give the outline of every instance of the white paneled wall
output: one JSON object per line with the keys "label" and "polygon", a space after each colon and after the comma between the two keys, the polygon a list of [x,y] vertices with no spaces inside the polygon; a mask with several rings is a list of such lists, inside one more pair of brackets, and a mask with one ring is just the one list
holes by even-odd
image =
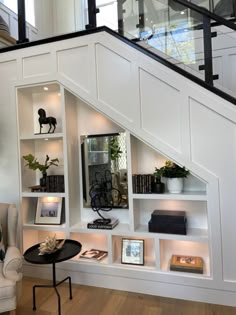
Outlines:
{"label": "white paneled wall", "polygon": [[[175,277],[169,277],[167,283],[161,285],[162,295],[235,305],[236,285],[236,254],[234,250],[236,234],[235,229],[236,213],[235,209],[236,199],[235,191],[236,165],[235,160],[236,144],[235,137],[236,109],[233,105],[153,60],[106,33],[95,34],[0,54],[1,83],[0,87],[1,95],[0,108],[1,130],[0,137],[1,149],[0,170],[2,179],[0,183],[0,199],[18,202],[19,184],[16,117],[14,87],[53,81],[57,81],[94,108],[166,156],[190,169],[192,173],[208,183],[208,211],[210,247],[212,258],[212,281],[202,280],[200,287],[195,285],[195,280],[185,278],[188,288],[175,285]],[[115,288],[122,288],[121,283],[132,283],[133,287],[139,287],[147,293],[161,293],[156,280],[146,273],[140,273],[140,279],[132,279],[132,272],[124,277],[125,282],[114,281]],[[97,275],[80,274],[83,283],[90,284],[101,276],[99,269]],[[117,269],[114,273],[119,279],[120,275]]]}

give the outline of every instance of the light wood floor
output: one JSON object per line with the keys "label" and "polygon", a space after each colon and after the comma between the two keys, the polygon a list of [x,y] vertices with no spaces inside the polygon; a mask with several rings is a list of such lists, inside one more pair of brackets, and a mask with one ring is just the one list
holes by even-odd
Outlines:
{"label": "light wood floor", "polygon": [[[213,305],[159,297],[141,294],[129,293],[129,292],[78,285],[73,285],[73,300],[69,299],[68,285],[64,284],[58,287],[61,297],[61,311],[62,315],[236,315],[236,308]],[[57,298],[54,289],[38,289],[36,296],[37,298],[37,311],[32,311],[32,286],[35,284],[48,284],[48,282],[43,280],[28,278],[23,279],[22,297],[17,309],[16,315],[53,315],[57,314]]]}

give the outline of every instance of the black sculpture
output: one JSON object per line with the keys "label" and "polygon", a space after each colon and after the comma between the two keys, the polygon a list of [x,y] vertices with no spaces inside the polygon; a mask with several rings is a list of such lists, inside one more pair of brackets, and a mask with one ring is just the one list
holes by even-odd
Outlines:
{"label": "black sculpture", "polygon": [[[54,133],[56,126],[57,122],[56,118],[49,116],[50,117],[46,117],[46,111],[43,109],[41,107],[38,111],[39,117],[38,122],[39,120],[40,129],[40,133],[41,135],[41,131],[43,127],[43,124],[49,124],[49,129],[47,133]],[[53,129],[51,128],[53,127]],[[51,130],[52,129],[52,132]]]}
{"label": "black sculpture", "polygon": [[93,211],[97,212],[101,219],[98,219],[93,222],[99,223],[108,224],[111,220],[104,217],[103,216],[100,212],[100,211],[104,211],[106,212],[111,211],[114,205],[114,194],[116,195],[117,203],[120,204],[121,202],[121,195],[118,189],[113,188],[112,185],[112,175],[110,171],[106,169],[104,178],[98,171],[95,175],[95,180],[93,184],[90,189],[89,193],[91,200],[91,207]]}

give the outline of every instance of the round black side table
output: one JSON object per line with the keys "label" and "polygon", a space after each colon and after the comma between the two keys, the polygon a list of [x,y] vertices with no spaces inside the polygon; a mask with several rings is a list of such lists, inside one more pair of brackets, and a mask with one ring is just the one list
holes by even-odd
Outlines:
{"label": "round black side table", "polygon": [[52,281],[52,285],[33,285],[33,310],[36,310],[36,296],[35,294],[36,288],[54,288],[58,298],[58,314],[61,315],[61,308],[60,295],[57,289],[57,286],[69,279],[69,289],[70,299],[72,299],[72,294],[71,277],[69,276],[59,282],[56,282],[56,263],[62,262],[67,260],[77,255],[81,251],[82,245],[78,242],[74,240],[66,239],[66,240],[62,248],[56,252],[51,254],[39,255],[39,247],[40,243],[33,246],[26,250],[24,254],[24,259],[28,262],[35,264],[52,264],[52,274],[53,278]]}

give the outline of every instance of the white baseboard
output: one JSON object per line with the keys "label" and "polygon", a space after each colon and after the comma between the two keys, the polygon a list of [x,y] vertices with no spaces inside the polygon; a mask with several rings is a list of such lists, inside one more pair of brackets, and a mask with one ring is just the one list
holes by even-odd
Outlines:
{"label": "white baseboard", "polygon": [[[173,283],[159,281],[148,279],[136,279],[123,274],[123,270],[114,270],[111,268],[105,272],[96,272],[96,267],[90,266],[85,268],[81,265],[69,264],[69,268],[67,263],[56,264],[57,282],[70,275],[73,283],[76,284],[93,286],[133,292],[158,296],[172,298],[188,300],[207,303],[231,306],[236,307],[236,292],[229,291],[190,285]],[[50,265],[38,265],[24,264],[24,276],[31,277],[35,277],[49,280],[52,279],[52,269]],[[143,273],[139,271],[138,273]]]}

